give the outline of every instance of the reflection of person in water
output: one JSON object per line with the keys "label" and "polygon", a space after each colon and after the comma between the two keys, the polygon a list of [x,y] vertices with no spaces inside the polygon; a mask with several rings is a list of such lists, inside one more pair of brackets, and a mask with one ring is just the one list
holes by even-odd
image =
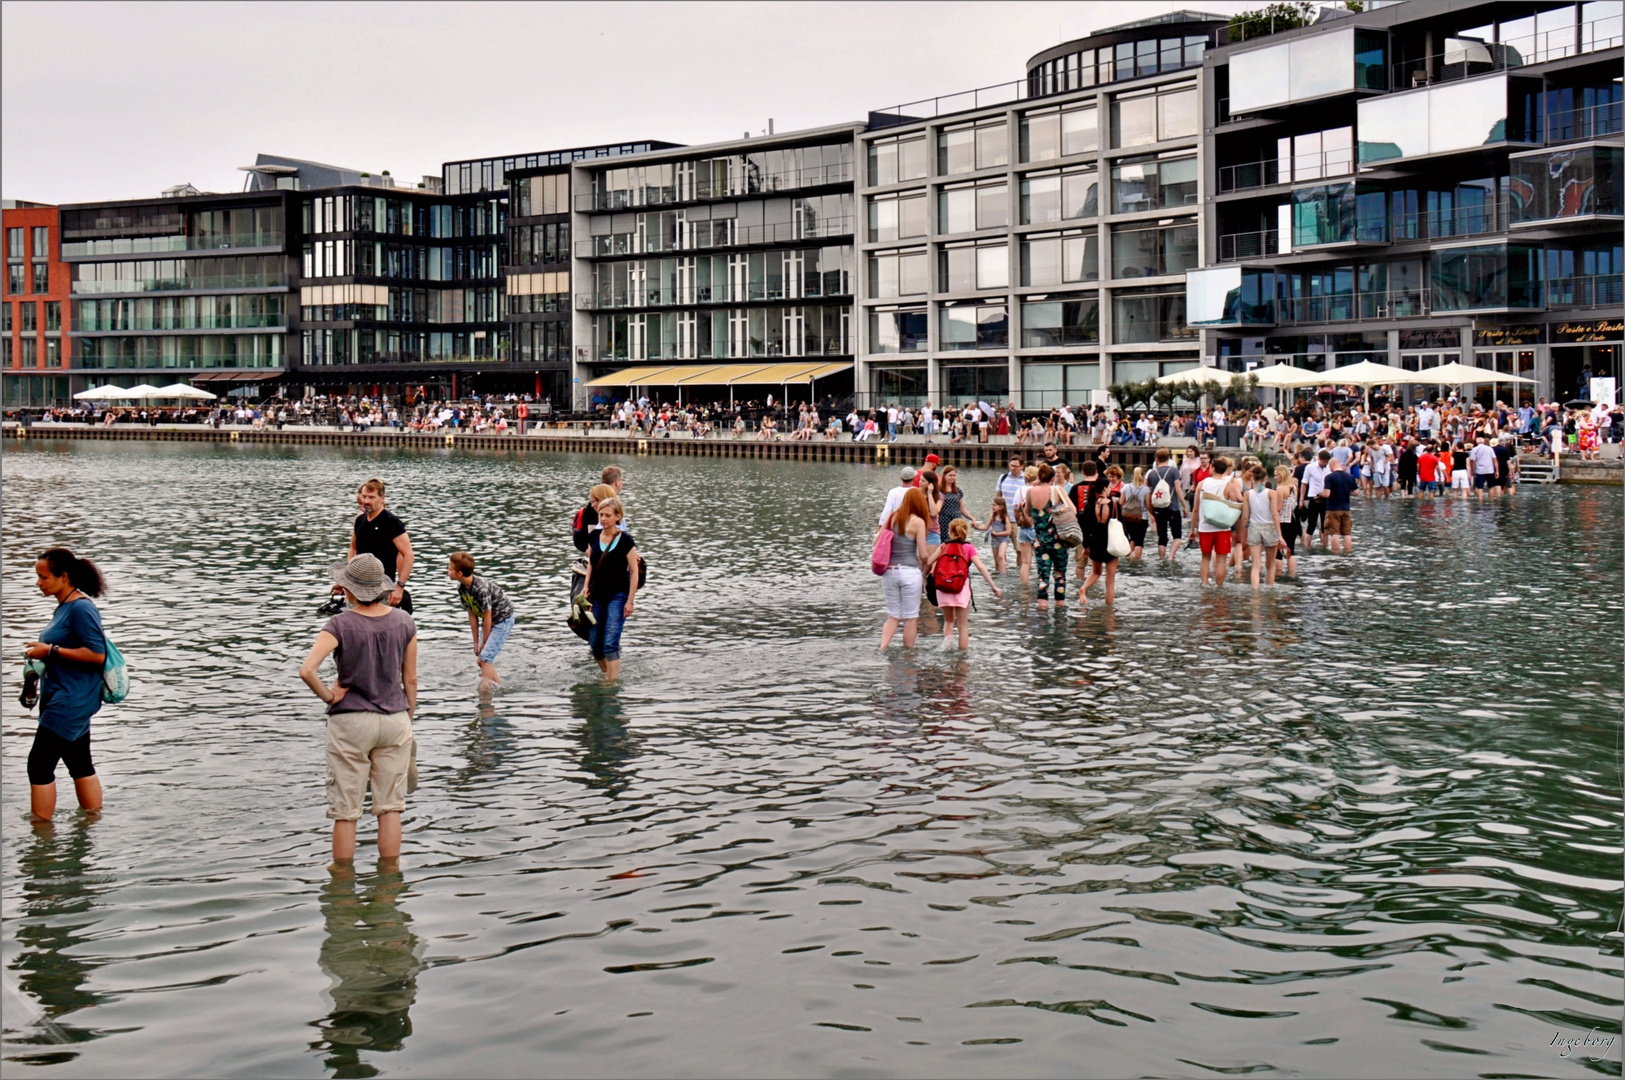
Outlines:
{"label": "reflection of person in water", "polygon": [[625,766],[637,755],[637,744],[626,726],[617,688],[612,684],[588,682],[577,685],[572,692],[572,715],[582,723],[575,733],[582,746],[581,770],[587,775],[582,780],[588,787],[602,792],[612,798],[619,796],[626,788],[630,779]]}
{"label": "reflection of person in water", "polygon": [[326,1017],[314,1023],[323,1033],[312,1048],[328,1052],[324,1064],[340,1076],[373,1075],[360,1061],[361,1051],[398,1051],[412,1032],[408,1012],[416,996],[416,974],[425,967],[419,956],[419,939],[410,929],[411,918],[398,904],[406,883],[398,871],[376,873],[359,884],[352,865],[335,867],[319,901],[327,932],[318,957],[322,970],[334,981],[329,993],[333,1007]]}
{"label": "reflection of person in water", "polygon": [[[19,859],[21,903],[14,915],[14,937],[20,948],[11,968],[20,990],[35,1000],[43,1011],[42,1023],[34,1022],[35,1033],[17,1040],[23,1043],[58,1043],[88,1039],[92,1035],[53,1023],[67,1013],[101,1004],[104,997],[83,989],[96,965],[86,962],[79,949],[100,917],[95,913],[96,887],[87,872],[91,827],[84,823],[59,832],[48,824],[38,824]],[[9,1007],[5,1019],[7,1028],[22,1028],[32,1018],[12,1015]],[[30,1055],[29,1062],[42,1063],[40,1058]]]}

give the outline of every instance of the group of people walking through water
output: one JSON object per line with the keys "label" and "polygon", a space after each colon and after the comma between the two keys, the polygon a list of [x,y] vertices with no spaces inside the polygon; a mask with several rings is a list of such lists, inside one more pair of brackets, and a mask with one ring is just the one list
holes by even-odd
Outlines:
{"label": "group of people walking through water", "polygon": [[[879,515],[871,568],[881,577],[886,616],[879,647],[889,649],[900,628],[905,646],[916,644],[922,603],[942,614],[944,647],[967,645],[972,568],[983,574],[996,600],[1004,596],[994,579],[1009,572],[1012,552],[1021,586],[1035,586],[1037,610],[1066,607],[1070,571],[1083,579],[1075,594],[1082,604],[1099,584],[1105,604],[1115,603],[1119,565],[1141,559],[1153,534],[1158,558],[1173,562],[1193,530],[1201,585],[1223,586],[1228,576],[1248,571],[1253,589],[1273,587],[1282,573],[1296,577],[1299,551],[1308,553],[1316,533],[1327,552],[1353,553],[1351,498],[1363,490],[1348,446],[1297,449],[1290,462],[1268,467],[1255,455],[1232,457],[1190,446],[1179,464],[1170,448],[1157,448],[1152,467],[1125,469],[1111,461],[1111,446],[1096,446],[1074,467],[1050,442],[1031,464],[1014,455],[995,485],[984,521],[970,512],[954,466],[941,466],[938,454],[928,454],[920,467],[904,466]],[[969,535],[980,532],[991,547],[993,570],[989,572]]]}

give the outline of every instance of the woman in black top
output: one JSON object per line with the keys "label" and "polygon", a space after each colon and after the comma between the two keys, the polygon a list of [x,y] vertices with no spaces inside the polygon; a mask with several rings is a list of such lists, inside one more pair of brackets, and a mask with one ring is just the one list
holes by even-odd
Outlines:
{"label": "woman in black top", "polygon": [[620,670],[620,638],[625,619],[633,616],[638,583],[640,558],[635,549],[635,538],[619,529],[624,515],[620,500],[611,496],[598,503],[599,530],[591,535],[587,551],[589,562],[585,591],[591,603],[594,622],[588,637],[589,647],[601,670],[611,680],[619,679]]}

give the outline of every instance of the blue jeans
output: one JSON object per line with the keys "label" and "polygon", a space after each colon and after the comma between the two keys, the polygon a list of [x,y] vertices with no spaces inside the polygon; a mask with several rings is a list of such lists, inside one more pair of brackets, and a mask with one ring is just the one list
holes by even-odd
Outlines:
{"label": "blue jeans", "polygon": [[515,620],[515,616],[510,616],[506,619],[494,624],[484,642],[477,659],[484,663],[494,663],[513,628]]}
{"label": "blue jeans", "polygon": [[620,660],[620,641],[624,620],[624,610],[627,594],[621,593],[606,599],[592,599],[592,607],[595,623],[591,628],[588,641],[594,660]]}

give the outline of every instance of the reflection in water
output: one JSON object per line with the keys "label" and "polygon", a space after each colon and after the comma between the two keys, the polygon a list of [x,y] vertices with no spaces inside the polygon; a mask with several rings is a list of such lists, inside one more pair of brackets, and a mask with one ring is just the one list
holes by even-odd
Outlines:
{"label": "reflection in water", "polygon": [[352,867],[334,868],[320,898],[326,933],[318,958],[322,969],[334,981],[329,993],[333,1009],[316,1023],[323,1035],[311,1048],[325,1052],[324,1064],[338,1077],[367,1077],[379,1074],[376,1067],[361,1060],[361,1051],[399,1051],[412,1031],[408,1011],[416,997],[416,974],[425,967],[419,956],[419,939],[410,929],[411,918],[398,903],[406,884],[399,870],[385,870],[381,861],[379,873],[359,883]]}
{"label": "reflection in water", "polygon": [[[7,977],[16,976],[18,988],[39,1004],[43,1017],[11,1016],[12,1010],[23,1003],[7,1000],[6,1027],[27,1032],[7,1040],[17,1044],[57,1044],[95,1039],[98,1034],[58,1022],[67,1014],[103,1003],[109,996],[84,989],[95,967],[78,947],[90,936],[89,930],[98,920],[94,912],[98,891],[85,878],[91,847],[91,824],[82,821],[60,832],[50,824],[34,823],[32,838],[19,857],[22,917],[13,933],[22,949]],[[76,1056],[73,1052],[61,1051],[43,1055],[27,1054],[26,1061],[36,1064],[60,1063]]]}
{"label": "reflection in water", "polygon": [[637,740],[632,737],[626,725],[618,686],[594,680],[576,685],[571,694],[572,715],[581,723],[574,733],[582,745],[581,770],[586,775],[580,778],[585,785],[614,799],[622,794],[631,781],[626,766],[638,753]]}
{"label": "reflection in water", "polygon": [[465,787],[476,779],[497,771],[504,761],[513,762],[513,726],[499,714],[489,698],[480,700],[475,718],[464,726],[465,740],[463,754],[466,764],[455,773],[457,787]]}

